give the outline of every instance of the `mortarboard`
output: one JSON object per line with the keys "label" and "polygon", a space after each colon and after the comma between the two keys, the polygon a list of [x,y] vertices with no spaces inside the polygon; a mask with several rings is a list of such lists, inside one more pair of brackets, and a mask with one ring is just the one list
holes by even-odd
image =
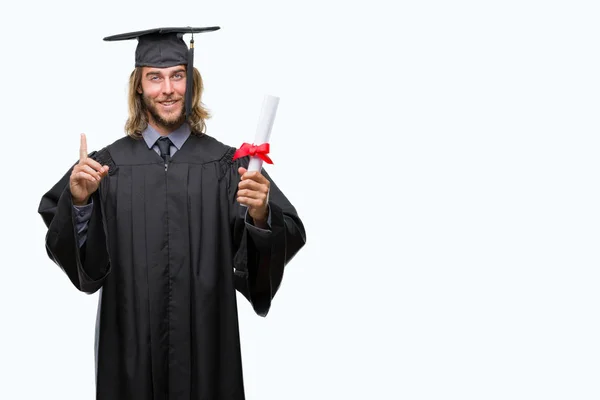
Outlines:
{"label": "mortarboard", "polygon": [[[160,68],[170,67],[178,65],[187,65],[187,82],[185,103],[186,105],[186,116],[189,116],[191,109],[193,82],[193,66],[194,46],[193,33],[209,32],[218,30],[221,27],[215,26],[213,27],[202,27],[198,28],[190,27],[181,27],[159,28],[126,33],[105,37],[104,41],[113,41],[137,39],[138,43],[136,48],[135,57],[135,67],[149,66]],[[189,50],[183,38],[183,34],[192,34]]]}

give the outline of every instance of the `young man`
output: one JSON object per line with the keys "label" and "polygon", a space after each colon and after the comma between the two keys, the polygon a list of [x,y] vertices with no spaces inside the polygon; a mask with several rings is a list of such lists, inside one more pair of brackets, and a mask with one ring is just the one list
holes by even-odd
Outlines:
{"label": "young man", "polygon": [[305,244],[305,230],[296,210],[265,172],[247,172],[248,157],[235,157],[235,148],[223,144],[204,133],[207,114],[201,103],[202,81],[199,73],[193,66],[193,49],[188,49],[181,35],[219,29],[213,28],[166,28],[113,36],[104,40],[138,39],[135,68],[130,78],[129,118],[126,124],[127,135],[97,152],[88,153],[85,138],[82,134],[79,161],[41,199],[39,211],[47,227],[46,247],[49,257],[62,268],[76,288],[87,293],[100,292],[96,345],[96,398],[104,400],[190,399],[231,400],[244,399],[244,394],[235,291],[243,293],[258,315],[265,316],[281,282],[285,266]]}

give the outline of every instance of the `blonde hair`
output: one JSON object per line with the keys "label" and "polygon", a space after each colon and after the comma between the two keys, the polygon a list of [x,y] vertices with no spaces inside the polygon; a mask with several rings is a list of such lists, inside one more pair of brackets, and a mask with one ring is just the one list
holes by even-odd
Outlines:
{"label": "blonde hair", "polygon": [[[136,67],[130,75],[129,82],[128,105],[129,111],[129,115],[125,125],[125,132],[130,136],[137,139],[141,137],[141,133],[147,128],[148,122],[147,111],[142,98],[142,94],[138,93],[138,88],[141,88],[142,71],[142,67]],[[192,134],[200,136],[205,133],[206,127],[205,121],[210,118],[210,114],[201,101],[201,97],[203,92],[203,83],[202,78],[198,70],[194,66],[193,71],[193,90],[192,103],[193,105],[190,116],[187,121],[191,128]]]}

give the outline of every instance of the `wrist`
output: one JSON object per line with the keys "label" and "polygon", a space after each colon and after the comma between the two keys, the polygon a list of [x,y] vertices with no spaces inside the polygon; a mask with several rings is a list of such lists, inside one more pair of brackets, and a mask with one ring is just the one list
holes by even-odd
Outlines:
{"label": "wrist", "polygon": [[260,228],[264,229],[268,228],[268,215],[269,211],[268,206],[263,212],[256,216],[251,215],[253,224],[257,227]]}
{"label": "wrist", "polygon": [[72,201],[73,205],[78,206],[84,206],[88,204],[89,202],[89,197],[82,199],[78,199],[73,196],[72,197]]}
{"label": "wrist", "polygon": [[261,220],[253,219],[253,224],[257,227],[263,229],[267,229],[268,227],[267,220],[266,218],[264,219],[259,219]]}

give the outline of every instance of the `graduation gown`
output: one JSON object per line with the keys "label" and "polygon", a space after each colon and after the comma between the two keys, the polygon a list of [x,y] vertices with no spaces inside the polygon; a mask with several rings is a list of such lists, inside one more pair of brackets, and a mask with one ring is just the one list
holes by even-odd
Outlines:
{"label": "graduation gown", "polygon": [[78,249],[72,200],[69,188],[70,169],[42,198],[38,210],[47,226],[46,247],[48,255],[65,273],[78,290],[90,294],[100,290],[96,347],[96,398],[100,400],[181,400],[244,400],[244,392],[235,290],[243,294],[258,315],[265,316],[280,285],[286,265],[305,243],[305,230],[296,210],[263,169],[262,173],[270,182],[270,233],[256,234],[246,226],[245,208],[236,201],[239,166],[248,167],[248,157],[232,161],[235,148],[223,144],[211,137],[191,135],[166,168],[161,157],[141,140],[125,137],[89,156],[111,168],[92,197],[93,207],[85,244]]}

